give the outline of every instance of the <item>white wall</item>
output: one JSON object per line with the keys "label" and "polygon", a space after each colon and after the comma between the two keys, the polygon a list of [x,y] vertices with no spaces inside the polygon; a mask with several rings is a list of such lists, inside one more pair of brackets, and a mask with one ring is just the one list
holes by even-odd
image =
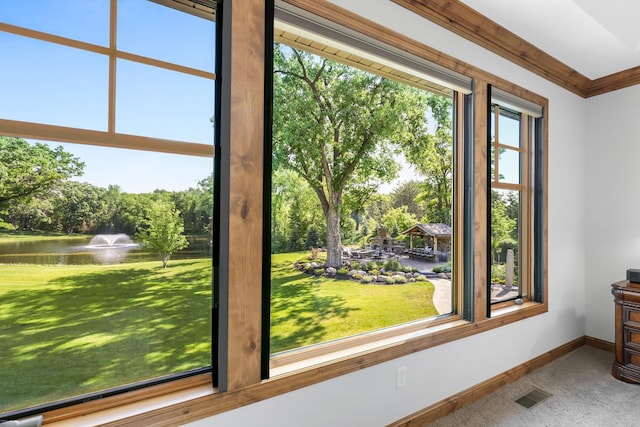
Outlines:
{"label": "white wall", "polygon": [[609,284],[626,279],[626,270],[630,268],[640,268],[640,174],[638,168],[640,157],[640,85],[591,98],[587,102],[588,135],[587,140],[587,186],[590,197],[587,205],[586,300],[587,314],[586,331],[587,335],[614,342],[614,306]]}
{"label": "white wall", "polygon": [[[213,426],[341,426],[383,426],[461,391],[585,334],[585,306],[586,186],[587,172],[602,175],[601,171],[587,170],[585,144],[587,137],[586,101],[444,30],[387,0],[334,0],[335,3],[469,63],[512,81],[549,99],[549,312],[545,314],[408,356],[190,424],[194,427]],[[395,388],[395,371],[400,365],[408,368],[408,385],[400,389]]]}

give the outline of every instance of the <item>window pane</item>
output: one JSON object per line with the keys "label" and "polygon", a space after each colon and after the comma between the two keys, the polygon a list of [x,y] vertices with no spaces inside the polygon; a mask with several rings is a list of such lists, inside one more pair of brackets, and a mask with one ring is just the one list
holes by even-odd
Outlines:
{"label": "window pane", "polygon": [[108,58],[105,56],[10,34],[0,32],[0,49],[3,53],[3,63],[13,65],[0,67],[0,93],[4,102],[0,102],[0,118],[33,122],[95,130],[106,130],[108,113]]}
{"label": "window pane", "polygon": [[508,183],[519,184],[520,182],[520,152],[510,149],[500,148],[499,165],[499,181]]}
{"label": "window pane", "polygon": [[506,145],[518,148],[521,146],[520,129],[520,114],[501,110],[499,121],[500,130],[499,139],[499,143],[502,145]]}
{"label": "window pane", "polygon": [[[281,44],[276,44],[274,54],[273,170],[272,179],[271,352],[275,353],[356,335],[452,312],[451,262],[453,169],[452,148],[452,98],[434,94]],[[309,75],[309,79],[298,79],[302,69]],[[315,93],[328,102],[319,105]]]}
{"label": "window pane", "polygon": [[24,0],[20,1],[0,1],[0,21],[10,24],[98,45],[107,46],[109,41],[109,0]]}
{"label": "window pane", "polygon": [[[43,144],[12,138],[0,137],[0,262],[2,285],[0,289],[0,351],[2,383],[0,390],[0,413],[189,370],[209,366],[211,351],[211,275],[212,159],[69,144]],[[22,179],[37,164],[43,178],[39,187],[31,190]],[[174,252],[163,269],[163,252]],[[167,230],[168,240],[161,239],[161,230]],[[56,166],[57,175],[45,166]]]}
{"label": "window pane", "polygon": [[491,299],[492,303],[513,299],[521,296],[520,269],[520,232],[521,224],[520,201],[520,192],[516,191],[491,189]]}
{"label": "window pane", "polygon": [[214,113],[214,81],[199,77],[124,60],[119,60],[117,64],[116,131],[122,133],[209,144],[213,142],[213,129],[211,119]]}
{"label": "window pane", "polygon": [[190,67],[213,72],[215,55],[215,23],[199,17],[146,0],[118,0],[118,39],[117,44],[119,50],[153,58]]}

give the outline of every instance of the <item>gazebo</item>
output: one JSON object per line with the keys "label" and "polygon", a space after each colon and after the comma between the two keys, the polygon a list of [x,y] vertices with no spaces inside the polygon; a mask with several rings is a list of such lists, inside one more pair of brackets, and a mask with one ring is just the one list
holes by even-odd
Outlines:
{"label": "gazebo", "polygon": [[450,226],[442,223],[438,223],[422,224],[418,223],[401,233],[404,234],[409,235],[410,239],[410,249],[413,249],[413,241],[415,237],[427,237],[427,241],[432,244],[433,250],[436,252],[450,252],[452,231]]}

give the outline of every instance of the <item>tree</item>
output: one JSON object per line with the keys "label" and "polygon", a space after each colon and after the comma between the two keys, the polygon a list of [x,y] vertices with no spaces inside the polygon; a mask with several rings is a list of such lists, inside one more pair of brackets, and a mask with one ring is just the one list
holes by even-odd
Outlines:
{"label": "tree", "polygon": [[327,266],[337,267],[341,266],[341,246],[340,223],[344,196],[352,191],[370,195],[382,182],[396,177],[399,168],[392,155],[403,145],[409,145],[426,136],[426,97],[424,92],[378,76],[295,49],[276,44],[274,51],[274,99],[273,164],[275,169],[286,168],[292,169],[305,179],[320,201],[326,224]]}
{"label": "tree", "polygon": [[23,139],[11,137],[0,136],[0,214],[14,201],[45,193],[61,182],[69,178],[82,175],[84,164],[78,158],[67,152],[60,146],[53,148],[41,143],[31,144]]}
{"label": "tree", "polygon": [[183,234],[184,230],[184,223],[173,203],[167,199],[162,198],[152,202],[148,213],[148,217],[146,222],[147,228],[140,233],[140,238],[148,247],[153,252],[159,254],[162,260],[163,268],[166,268],[171,255],[175,252],[188,247],[188,242],[186,238]]}
{"label": "tree", "polygon": [[104,207],[106,190],[88,183],[84,183],[73,181],[63,181],[55,192],[53,200],[53,225],[57,228],[69,234],[76,232],[80,232],[90,229],[94,229],[97,222]]}
{"label": "tree", "polygon": [[418,202],[417,200],[423,191],[424,186],[420,181],[410,180],[397,186],[390,195],[392,207],[397,208],[404,206],[406,206],[408,212],[418,218],[423,218],[427,213],[425,208],[422,203]]}
{"label": "tree", "polygon": [[50,218],[53,210],[53,206],[51,198],[37,197],[39,198],[32,197],[13,201],[7,212],[8,219],[11,224],[13,229],[33,230],[42,228],[48,226],[51,222]]}
{"label": "tree", "polygon": [[429,222],[451,224],[452,212],[453,177],[452,99],[434,94],[429,94],[427,102],[431,113],[436,123],[435,133],[428,135],[426,139],[421,140],[422,144],[407,145],[405,153],[407,158],[425,178],[421,194],[416,198],[416,202],[425,202],[427,209],[427,214],[424,222]]}
{"label": "tree", "polygon": [[490,214],[491,220],[491,226],[490,231],[491,233],[492,263],[496,263],[497,253],[502,244],[506,242],[518,242],[513,240],[514,230],[517,234],[517,220],[508,216],[508,197],[503,197],[500,192],[491,190],[491,210]]}
{"label": "tree", "polygon": [[398,230],[391,236],[396,237],[398,233],[406,230],[418,222],[416,216],[408,212],[407,206],[400,206],[402,207],[390,209],[382,218],[382,224],[390,230]]}

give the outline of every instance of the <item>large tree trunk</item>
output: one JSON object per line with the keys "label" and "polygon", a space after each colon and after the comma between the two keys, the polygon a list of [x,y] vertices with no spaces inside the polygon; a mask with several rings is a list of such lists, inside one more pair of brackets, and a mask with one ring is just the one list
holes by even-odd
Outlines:
{"label": "large tree trunk", "polygon": [[341,268],[342,263],[342,251],[340,229],[340,210],[334,206],[330,206],[326,213],[327,243],[327,267]]}

